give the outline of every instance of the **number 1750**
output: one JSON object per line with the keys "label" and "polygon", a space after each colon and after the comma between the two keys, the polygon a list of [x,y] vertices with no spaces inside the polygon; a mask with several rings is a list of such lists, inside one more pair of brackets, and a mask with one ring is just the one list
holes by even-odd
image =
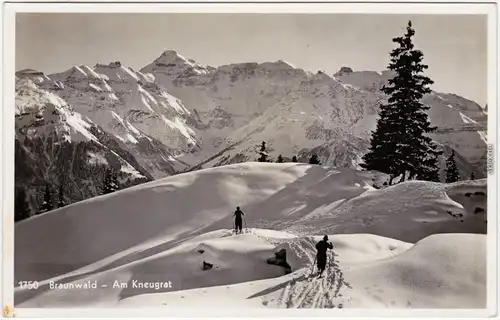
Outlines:
{"label": "number 1750", "polygon": [[39,285],[40,284],[36,281],[21,281],[19,282],[18,282],[20,289],[26,290],[25,289],[31,290],[38,289]]}

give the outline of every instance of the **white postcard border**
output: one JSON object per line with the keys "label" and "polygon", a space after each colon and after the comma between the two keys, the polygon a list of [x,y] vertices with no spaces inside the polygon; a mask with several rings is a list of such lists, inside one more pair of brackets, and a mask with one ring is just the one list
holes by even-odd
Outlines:
{"label": "white postcard border", "polygon": [[424,310],[413,309],[405,310],[383,309],[346,309],[332,310],[310,309],[306,310],[256,309],[190,309],[152,308],[130,309],[75,309],[13,309],[16,317],[108,318],[113,317],[127,318],[162,317],[229,317],[236,318],[243,313],[247,317],[331,317],[335,316],[352,317],[430,317],[441,318],[445,317],[462,318],[497,316],[498,285],[498,268],[497,251],[498,236],[497,197],[498,191],[497,187],[498,177],[496,172],[498,155],[496,144],[498,135],[497,118],[498,97],[497,93],[498,83],[498,4],[493,2],[493,6],[484,2],[479,4],[450,2],[430,3],[379,3],[372,1],[361,3],[260,3],[245,4],[231,3],[220,4],[200,3],[178,3],[174,4],[162,3],[63,3],[4,3],[2,32],[3,46],[2,75],[0,92],[3,92],[3,103],[0,133],[2,141],[0,152],[2,163],[0,174],[2,181],[0,188],[3,220],[2,237],[2,254],[3,262],[0,268],[2,276],[2,308],[13,306],[14,270],[14,217],[13,213],[14,195],[14,120],[15,80],[15,12],[75,12],[142,13],[193,12],[216,13],[242,12],[265,13],[357,13],[382,14],[488,14],[488,144],[494,148],[489,158],[493,169],[488,176],[488,246],[487,257],[488,295],[487,310],[466,310],[462,309],[444,310],[434,309]]}

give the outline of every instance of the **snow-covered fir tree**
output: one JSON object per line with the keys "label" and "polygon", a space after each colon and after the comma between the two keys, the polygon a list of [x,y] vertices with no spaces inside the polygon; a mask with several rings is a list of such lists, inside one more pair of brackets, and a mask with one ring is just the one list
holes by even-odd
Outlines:
{"label": "snow-covered fir tree", "polygon": [[111,193],[111,188],[110,188],[112,176],[111,174],[111,170],[109,169],[107,169],[105,173],[102,190],[102,194],[106,194]]}
{"label": "snow-covered fir tree", "polygon": [[317,155],[315,154],[313,154],[309,160],[309,164],[319,165],[321,164],[319,160]]}
{"label": "snow-covered fir tree", "polygon": [[59,186],[58,201],[58,208],[64,207],[66,204],[65,200],[64,199],[64,193],[63,186],[62,182]]}
{"label": "snow-covered fir tree", "polygon": [[447,183],[456,182],[460,180],[460,177],[458,168],[456,163],[454,150],[452,150],[452,152],[446,161],[446,181]]}
{"label": "snow-covered fir tree", "polygon": [[382,91],[389,96],[388,103],[380,105],[379,118],[375,130],[372,135],[370,150],[363,158],[364,162],[361,166],[369,170],[375,170],[390,174],[390,185],[394,177],[401,176],[400,181],[416,178],[425,180],[436,179],[436,168],[438,168],[438,157],[441,153],[431,139],[426,134],[433,132],[436,128],[432,127],[426,112],[429,108],[420,101],[424,95],[431,92],[429,85],[433,84],[432,80],[421,74],[429,67],[422,63],[423,53],[415,49],[411,39],[415,34],[410,20],[405,35],[392,40],[399,46],[390,53],[391,59],[388,68],[397,74],[389,80],[389,84],[382,87]]}
{"label": "snow-covered fir tree", "polygon": [[436,160],[435,163],[434,162],[432,158],[431,160],[427,162],[431,164],[422,167],[421,172],[418,178],[421,180],[423,180],[435,182],[440,182],[440,173],[439,175],[440,168]]}
{"label": "snow-covered fir tree", "polygon": [[284,161],[282,156],[281,153],[278,157],[276,162],[279,163],[283,163]]}
{"label": "snow-covered fir tree", "polygon": [[14,208],[15,218],[15,222],[23,220],[27,218],[31,215],[26,193],[25,189],[23,188],[18,188],[15,192],[15,201]]}
{"label": "snow-covered fir tree", "polygon": [[102,189],[103,194],[108,194],[117,191],[119,188],[118,182],[116,174],[111,170],[113,169],[107,169],[103,183],[103,191]]}
{"label": "snow-covered fir tree", "polygon": [[113,193],[114,191],[118,191],[120,188],[119,184],[118,179],[117,173],[116,172],[112,174],[112,183],[111,185]]}
{"label": "snow-covered fir tree", "polygon": [[260,156],[258,160],[260,162],[268,162],[268,154],[266,152],[266,142],[263,141],[261,145],[260,153],[259,151]]}
{"label": "snow-covered fir tree", "polygon": [[54,204],[53,204],[51,192],[50,187],[47,183],[45,186],[43,200],[40,206],[39,210],[39,214],[42,213],[49,211],[55,208]]}

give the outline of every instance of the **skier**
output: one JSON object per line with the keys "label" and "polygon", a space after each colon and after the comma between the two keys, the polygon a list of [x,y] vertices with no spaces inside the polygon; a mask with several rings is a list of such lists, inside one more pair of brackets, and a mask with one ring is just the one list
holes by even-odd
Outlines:
{"label": "skier", "polygon": [[242,221],[242,217],[244,214],[240,209],[240,207],[237,207],[235,213],[234,212],[235,220],[235,227],[236,233],[238,233],[238,228],[241,234],[242,231],[242,225],[243,225]]}
{"label": "skier", "polygon": [[333,249],[333,246],[331,242],[328,242],[328,237],[326,234],[321,241],[320,241],[316,244],[317,254],[316,258],[317,260],[318,275],[321,276],[326,266],[327,258],[326,253],[328,248],[329,249]]}

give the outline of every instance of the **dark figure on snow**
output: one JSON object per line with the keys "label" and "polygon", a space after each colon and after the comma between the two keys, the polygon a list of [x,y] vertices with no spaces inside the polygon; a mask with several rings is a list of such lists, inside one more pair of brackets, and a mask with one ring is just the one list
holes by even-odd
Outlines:
{"label": "dark figure on snow", "polygon": [[325,269],[327,260],[327,254],[326,256],[327,249],[333,249],[333,246],[331,242],[329,244],[328,240],[328,236],[326,234],[323,239],[316,244],[317,254],[316,258],[317,262],[318,274],[321,275]]}
{"label": "dark figure on snow", "polygon": [[242,231],[242,227],[243,225],[242,218],[244,215],[244,214],[240,209],[240,207],[237,207],[235,213],[234,212],[235,220],[235,227],[236,233],[238,233],[238,228],[241,234]]}

